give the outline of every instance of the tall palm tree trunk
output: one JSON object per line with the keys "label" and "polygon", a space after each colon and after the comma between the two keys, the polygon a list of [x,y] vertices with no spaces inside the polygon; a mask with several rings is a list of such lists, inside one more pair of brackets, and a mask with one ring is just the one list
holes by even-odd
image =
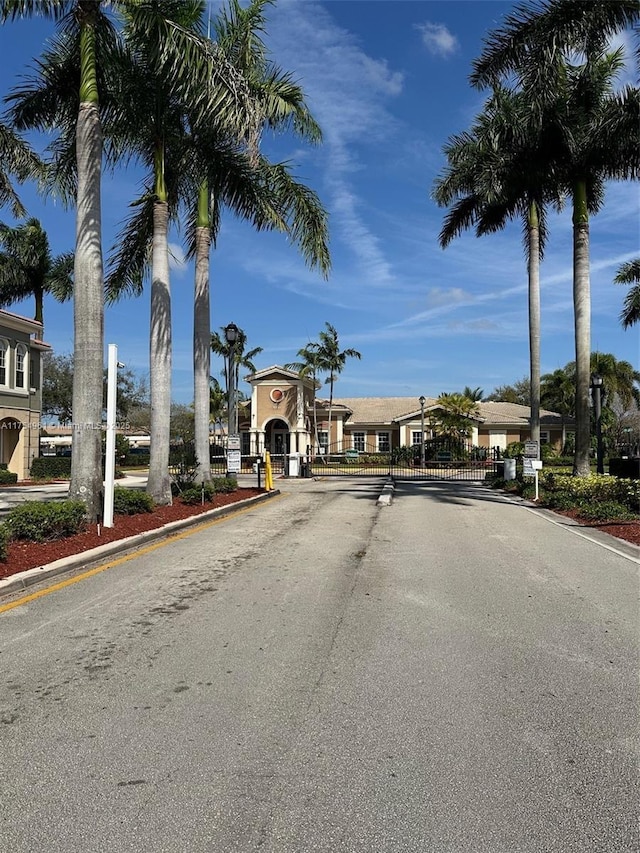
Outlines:
{"label": "tall palm tree trunk", "polygon": [[101,241],[101,188],[102,136],[96,76],[95,33],[90,13],[81,24],[81,71],[80,102],[76,131],[77,180],[76,245],[74,268],[74,346],[72,459],[69,497],[85,502],[89,519],[94,520],[100,512],[102,487],[101,442],[102,404],[103,397],[104,321],[103,267]]}
{"label": "tall palm tree trunk", "polygon": [[172,342],[171,337],[171,307],[168,250],[168,205],[166,201],[157,200],[154,205],[154,227],[152,251],[151,315],[150,320],[150,401],[151,405],[150,446],[150,461],[147,491],[158,505],[171,504],[172,500],[169,472],[171,385]]}
{"label": "tall palm tree trunk", "polygon": [[540,242],[538,212],[536,202],[531,202],[529,210],[528,232],[529,236],[528,279],[529,337],[530,361],[530,425],[531,439],[539,443],[540,439]]}
{"label": "tall palm tree trunk", "polygon": [[589,397],[590,375],[590,326],[591,320],[590,299],[589,246],[589,220],[586,196],[586,183],[579,180],[574,188],[573,221],[573,290],[576,368],[575,408],[576,424],[574,474],[580,476],[588,476],[590,472],[590,418]]}
{"label": "tall palm tree trunk", "polygon": [[211,234],[209,225],[208,204],[208,189],[206,181],[202,186],[200,192],[198,224],[196,232],[195,284],[194,291],[194,327],[193,346],[194,368],[194,415],[195,451],[198,464],[197,478],[198,482],[209,482],[211,478],[209,434],[211,336],[209,279]]}

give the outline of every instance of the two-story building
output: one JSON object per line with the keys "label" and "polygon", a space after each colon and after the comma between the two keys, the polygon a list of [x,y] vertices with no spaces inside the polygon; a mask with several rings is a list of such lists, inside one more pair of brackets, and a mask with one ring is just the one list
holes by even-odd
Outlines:
{"label": "two-story building", "polygon": [[27,478],[33,459],[39,455],[39,444],[42,404],[42,354],[50,350],[50,346],[41,340],[42,327],[40,323],[0,309],[0,462],[6,464],[8,470],[17,474],[19,480]]}

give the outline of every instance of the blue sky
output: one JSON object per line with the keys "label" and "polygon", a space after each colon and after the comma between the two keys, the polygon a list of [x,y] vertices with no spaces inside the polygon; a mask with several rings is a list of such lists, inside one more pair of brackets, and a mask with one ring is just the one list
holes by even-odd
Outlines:
{"label": "blue sky", "polygon": [[[350,360],[337,385],[336,396],[429,396],[479,386],[487,392],[528,375],[527,282],[520,223],[512,223],[503,233],[479,239],[465,234],[443,251],[436,242],[445,212],[429,199],[433,181],[444,165],[442,147],[450,135],[464,130],[481,109],[484,96],[467,85],[472,61],[481,51],[484,37],[514,5],[508,2],[397,0],[280,0],[268,13],[268,40],[274,60],[303,84],[312,111],[324,131],[324,144],[312,149],[293,137],[265,138],[266,150],[276,158],[293,163],[297,177],[316,189],[329,212],[333,268],[328,282],[307,268],[283,235],[257,234],[227,213],[211,263],[212,330],[233,321],[246,331],[249,347],[264,347],[255,364],[259,369],[296,360],[296,351],[317,337],[327,321],[338,329],[341,346],[360,350],[362,361]],[[610,184],[604,207],[591,224],[592,346],[640,367],[640,328],[623,331],[618,321],[625,290],[611,283],[619,264],[638,254],[640,226],[637,184]],[[541,356],[543,374],[574,359],[573,343],[571,218],[568,210],[551,218],[551,236],[541,270],[542,331]],[[191,362],[193,267],[183,261],[179,233],[171,236],[174,355],[173,400],[188,404],[193,398]],[[119,345],[119,359],[143,376],[148,374],[149,291],[141,299],[128,299],[106,310],[105,342]],[[40,53],[53,25],[30,19],[1,27],[1,92],[5,94]],[[22,194],[31,215],[38,217],[48,233],[54,254],[74,249],[74,214],[24,188]],[[136,192],[136,174],[105,175],[103,186],[103,244],[107,252]],[[73,351],[72,308],[48,301],[45,306],[46,339],[59,354]],[[10,309],[31,317],[32,305],[23,301]],[[223,368],[213,357],[212,373]],[[12,222],[6,209],[1,219]]]}

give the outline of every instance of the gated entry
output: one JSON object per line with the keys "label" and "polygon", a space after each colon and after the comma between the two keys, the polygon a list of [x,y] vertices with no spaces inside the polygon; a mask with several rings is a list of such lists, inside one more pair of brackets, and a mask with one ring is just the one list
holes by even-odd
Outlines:
{"label": "gated entry", "polygon": [[459,480],[482,481],[489,474],[495,474],[501,456],[498,448],[477,447],[467,442],[456,439],[440,438],[425,442],[424,449],[419,445],[398,448],[382,452],[373,446],[367,446],[363,449],[336,447],[325,448],[325,453],[316,456],[311,462],[310,471],[315,476],[391,476],[397,479],[428,480]]}

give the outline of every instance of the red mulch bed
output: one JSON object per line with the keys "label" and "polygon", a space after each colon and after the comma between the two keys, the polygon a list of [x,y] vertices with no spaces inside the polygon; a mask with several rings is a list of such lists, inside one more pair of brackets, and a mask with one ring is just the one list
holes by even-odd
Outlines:
{"label": "red mulch bed", "polygon": [[572,510],[563,511],[557,510],[553,510],[559,514],[571,518],[584,527],[596,530],[599,530],[612,536],[626,541],[635,545],[640,546],[640,519],[631,521],[613,522],[592,522],[579,518],[576,512]]}
{"label": "red mulch bed", "polygon": [[159,528],[168,523],[199,515],[212,509],[229,505],[264,493],[264,489],[250,488],[242,488],[228,494],[216,495],[214,499],[203,505],[190,506],[176,500],[172,506],[158,507],[151,513],[143,513],[129,516],[115,515],[113,528],[101,528],[99,536],[97,525],[92,525],[84,532],[62,539],[41,543],[17,541],[9,543],[7,561],[0,563],[0,580],[20,572],[47,564],[59,559],[81,553],[96,547],[147,531]]}

